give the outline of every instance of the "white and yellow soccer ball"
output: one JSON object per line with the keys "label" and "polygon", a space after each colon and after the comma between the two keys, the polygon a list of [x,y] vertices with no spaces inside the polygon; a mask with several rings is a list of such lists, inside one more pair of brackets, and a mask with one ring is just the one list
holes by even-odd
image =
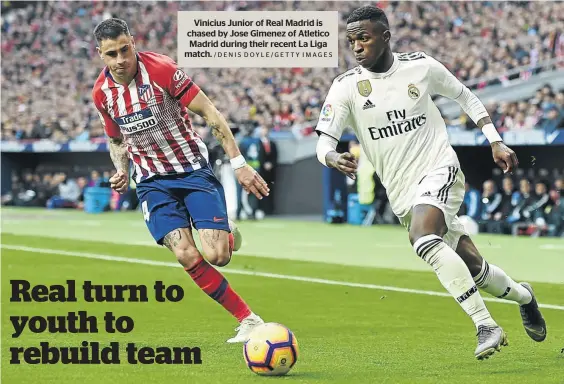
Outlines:
{"label": "white and yellow soccer ball", "polygon": [[281,324],[275,323],[266,323],[259,326],[252,331],[249,340],[243,345],[243,353],[246,364],[252,371],[259,375],[280,376],[287,374],[290,371],[297,361],[299,353],[298,342],[294,334],[288,328]]}

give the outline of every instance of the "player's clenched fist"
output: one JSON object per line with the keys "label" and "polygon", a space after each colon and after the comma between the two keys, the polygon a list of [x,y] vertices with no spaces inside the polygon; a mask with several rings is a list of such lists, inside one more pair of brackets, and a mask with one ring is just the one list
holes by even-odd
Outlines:
{"label": "player's clenched fist", "polygon": [[263,196],[269,196],[269,189],[266,182],[264,180],[250,165],[246,164],[246,165],[242,167],[235,170],[236,176],[239,182],[245,190],[249,193],[253,193],[258,199],[262,199]]}
{"label": "player's clenched fist", "polygon": [[499,167],[503,169],[504,173],[513,173],[516,169],[519,163],[515,152],[508,147],[502,142],[493,142],[491,145],[492,149],[492,153],[494,161]]}
{"label": "player's clenched fist", "polygon": [[347,152],[338,154],[340,153],[333,152],[331,158],[327,158],[327,165],[336,169],[343,173],[347,176],[354,180],[356,177],[356,172],[358,167],[358,163],[355,157],[351,153]]}
{"label": "player's clenched fist", "polygon": [[121,171],[117,171],[109,180],[111,188],[118,192],[118,193],[123,194],[126,190],[127,192],[128,184],[128,175]]}

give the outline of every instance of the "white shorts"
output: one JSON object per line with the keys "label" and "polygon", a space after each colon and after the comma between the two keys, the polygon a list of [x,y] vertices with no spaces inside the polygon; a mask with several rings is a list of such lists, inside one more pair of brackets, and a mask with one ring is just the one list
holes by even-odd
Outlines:
{"label": "white shorts", "polygon": [[[425,204],[432,205],[438,208],[443,212],[448,230],[443,239],[445,243],[455,250],[458,244],[460,237],[468,234],[462,224],[459,220],[457,214],[463,201],[465,193],[465,177],[458,166],[446,166],[448,167],[439,168],[428,173],[420,182],[415,189],[415,195],[411,197],[413,200],[412,208],[417,205]],[[401,224],[409,230],[411,222],[411,209],[408,214],[399,218]]]}

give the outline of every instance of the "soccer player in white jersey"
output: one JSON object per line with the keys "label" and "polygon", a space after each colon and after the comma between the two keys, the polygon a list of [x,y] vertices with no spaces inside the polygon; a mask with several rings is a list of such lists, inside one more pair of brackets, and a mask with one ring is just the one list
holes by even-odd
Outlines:
{"label": "soccer player in white jersey", "polygon": [[351,127],[387,191],[392,209],[409,233],[409,239],[417,255],[432,267],[443,285],[475,323],[478,339],[475,355],[480,360],[488,357],[507,344],[507,335],[493,319],[485,305],[478,288],[494,296],[519,303],[523,324],[528,335],[535,341],[543,341],[546,336],[546,327],[530,284],[514,282],[504,271],[483,259],[456,216],[463,199],[465,179],[456,154],[449,142],[445,123],[430,96],[437,94],[455,100],[483,131],[491,144],[494,161],[508,174],[519,164],[515,153],[503,143],[484,107],[477,97],[439,62],[423,52],[407,53],[393,53],[390,46],[391,35],[386,14],[378,7],[366,6],[353,11],[347,21],[347,38],[360,66],[346,72],[335,78],[326,98],[316,129],[319,135],[317,155],[320,162],[353,178],[358,163],[352,154],[336,152],[337,143],[346,127]]}

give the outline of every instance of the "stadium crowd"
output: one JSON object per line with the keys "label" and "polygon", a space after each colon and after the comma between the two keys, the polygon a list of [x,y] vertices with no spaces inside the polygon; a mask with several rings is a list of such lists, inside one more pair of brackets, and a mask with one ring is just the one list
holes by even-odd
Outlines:
{"label": "stadium crowd", "polygon": [[[554,169],[550,171],[546,169],[520,169],[512,176],[504,175],[499,168],[495,168],[491,178],[484,181],[482,185],[477,187],[466,182],[466,191],[463,203],[458,213],[462,221],[472,221],[477,231],[484,233],[535,236],[564,237],[564,169]],[[362,224],[399,224],[398,220],[392,211],[384,188],[376,181],[371,209],[365,211],[366,215]],[[350,186],[352,193],[356,193],[355,186]]]}
{"label": "stadium crowd", "polygon": [[[496,103],[486,104],[486,108],[492,118],[492,120],[499,132],[514,131],[524,131],[541,130],[547,133],[551,133],[558,129],[564,129],[564,90],[554,90],[550,84],[545,84],[532,96],[528,99],[512,102]],[[472,121],[467,114],[463,114],[457,119],[447,121],[449,128],[461,128],[465,130],[472,130],[477,129],[476,123]]]}
{"label": "stadium crowd", "polygon": [[[200,1],[172,2],[153,1],[31,2],[2,2],[1,140],[49,139],[61,143],[70,139],[80,141],[106,137],[90,97],[92,86],[103,65],[97,54],[92,31],[99,22],[112,16],[127,20],[139,50],[155,51],[176,58],[177,46],[177,10],[243,10],[336,10],[340,11],[339,68],[237,69],[191,69],[186,71],[210,97],[232,127],[246,133],[252,130],[295,131],[305,134],[311,133],[332,80],[339,73],[356,65],[344,35],[346,18],[351,10],[366,3],[357,1],[341,2]],[[472,89],[505,83],[514,79],[528,80],[533,74],[564,67],[564,2],[396,2],[383,1],[374,3],[386,10],[392,29],[394,51],[424,51],[436,57]],[[467,197],[460,213],[472,217],[484,232],[556,236],[564,236],[564,173],[518,174],[511,181],[495,175],[479,189],[468,186]],[[112,170],[91,170],[87,173],[62,172],[58,170],[36,169],[12,175],[12,190],[2,196],[2,205],[45,206],[52,208],[84,208],[84,194],[87,187],[106,186]],[[564,90],[545,84],[526,100],[486,105],[499,131],[543,130],[548,133],[564,128]],[[107,209],[135,209],[136,203],[133,193],[123,197],[114,194]],[[203,120],[192,114],[194,125],[216,156],[217,145],[210,136]],[[393,221],[384,193],[377,196],[378,210],[377,222]],[[466,130],[476,129],[474,122],[463,113],[459,118],[446,120],[449,127]]]}
{"label": "stadium crowd", "polygon": [[[554,169],[550,173],[547,169],[529,170],[518,169],[514,176],[505,176],[496,167],[491,178],[485,181],[480,189],[466,183],[466,194],[458,216],[468,216],[477,223],[480,232],[533,236],[541,236],[564,237],[564,170]],[[108,187],[110,177],[115,170],[105,170],[91,169],[90,173],[46,169],[25,170],[20,174],[12,173],[12,190],[1,196],[1,204],[5,206],[61,208],[84,209],[86,187]],[[384,224],[397,224],[397,219],[392,213],[384,189],[378,188],[373,204],[376,210],[373,223]],[[129,191],[124,195],[113,192],[106,210],[131,210],[137,208],[138,203],[135,193],[135,186],[133,182]]]}
{"label": "stadium crowd", "polygon": [[[91,169],[89,173],[84,169],[78,172],[74,172],[70,168],[63,170],[59,167],[55,170],[48,167],[39,167],[34,170],[26,169],[21,172],[12,172],[11,178],[11,190],[1,196],[1,204],[5,206],[28,207],[45,207],[51,209],[67,208],[85,210],[85,194],[88,188],[94,187],[109,188],[109,178],[115,173],[115,169],[107,170]],[[131,188],[126,194],[120,195],[112,190],[110,202],[103,210],[122,210],[135,209],[138,203],[135,193],[135,184],[131,183]]]}
{"label": "stadium crowd", "polygon": [[494,179],[486,180],[483,184],[481,192],[467,184],[464,203],[459,214],[470,216],[479,226],[480,232],[503,234],[564,237],[564,176],[560,175],[551,184],[545,176],[534,179],[526,177],[503,177],[499,183]]}
{"label": "stadium crowd", "polygon": [[[128,2],[124,1],[68,2],[51,1],[47,2],[2,2],[2,110],[1,127],[3,140],[47,138],[58,142],[103,137],[104,133],[90,98],[92,85],[103,65],[97,56],[92,31],[96,24],[108,17],[119,17],[127,20],[139,50],[150,50],[176,57],[177,42],[176,11],[181,10],[340,10],[339,68],[243,69],[193,69],[188,72],[212,99],[234,127],[268,126],[276,132],[316,121],[324,97],[331,81],[339,71],[356,65],[344,38],[345,22],[349,12],[364,2],[284,2],[252,1],[226,2]],[[564,36],[561,22],[564,18],[564,2],[383,2],[376,3],[386,10],[393,29],[393,49],[399,51],[424,51],[439,58],[454,74],[474,88],[503,82],[508,79],[508,71],[520,69],[509,77],[525,78],[531,74],[561,66],[562,62],[545,65],[564,56]],[[537,101],[535,109],[524,102],[491,106],[504,129],[530,129],[534,126],[547,130],[562,126],[564,107],[562,89],[549,92],[531,96]],[[463,117],[455,123],[470,128],[473,124]],[[196,115],[193,122],[205,132],[203,121]]]}

